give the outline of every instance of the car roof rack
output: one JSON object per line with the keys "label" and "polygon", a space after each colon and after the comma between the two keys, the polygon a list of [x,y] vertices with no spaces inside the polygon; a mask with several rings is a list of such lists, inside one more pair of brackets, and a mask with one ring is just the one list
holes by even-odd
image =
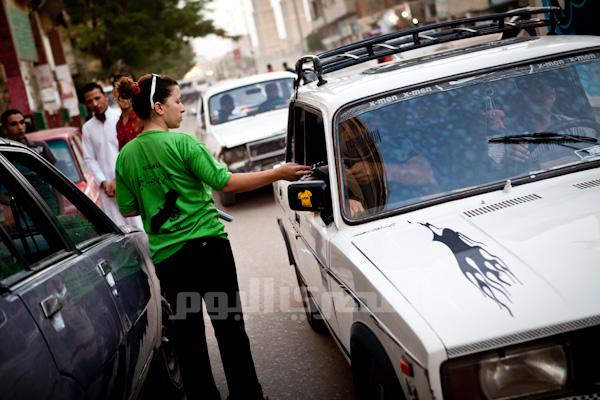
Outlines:
{"label": "car roof rack", "polygon": [[[485,15],[430,24],[366,39],[314,55],[304,56],[297,61],[295,67],[297,77],[295,81],[296,89],[303,81],[313,81],[306,77],[311,76],[319,81],[316,85],[320,86],[328,82],[323,78],[324,74],[350,67],[367,61],[424,47],[462,39],[498,33],[503,33],[503,37],[513,37],[523,30],[527,31],[530,35],[535,36],[535,28],[550,26],[549,34],[555,34],[561,8],[557,7],[527,7],[506,12]],[[544,18],[532,18],[537,14],[549,14]],[[306,63],[311,63],[312,67],[304,67]]]}

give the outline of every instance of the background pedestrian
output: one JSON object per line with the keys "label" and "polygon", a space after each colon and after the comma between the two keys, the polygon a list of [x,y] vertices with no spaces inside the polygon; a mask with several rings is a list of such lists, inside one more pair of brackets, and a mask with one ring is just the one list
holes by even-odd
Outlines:
{"label": "background pedestrian", "polygon": [[13,109],[8,109],[1,115],[0,119],[6,138],[19,142],[25,145],[54,165],[56,164],[56,159],[45,142],[31,141],[26,136],[26,122],[24,116],[19,110]]}
{"label": "background pedestrian", "polygon": [[116,127],[120,114],[117,110],[108,107],[108,99],[101,86],[94,82],[84,85],[83,92],[86,106],[94,115],[82,127],[82,141],[84,153],[84,159],[101,188],[100,195],[100,207],[118,226],[128,224],[142,230],[141,218],[134,218],[124,219],[119,211],[114,198],[115,194],[115,164],[118,153],[118,145]]}
{"label": "background pedestrian", "polygon": [[[143,129],[143,123],[137,116],[132,107],[131,99],[124,99],[118,96],[118,77],[113,83],[113,95],[117,102],[121,110],[121,114],[119,118],[116,126],[118,145],[119,152],[123,147],[123,146],[137,136]],[[123,76],[132,76],[130,75],[120,75]]]}

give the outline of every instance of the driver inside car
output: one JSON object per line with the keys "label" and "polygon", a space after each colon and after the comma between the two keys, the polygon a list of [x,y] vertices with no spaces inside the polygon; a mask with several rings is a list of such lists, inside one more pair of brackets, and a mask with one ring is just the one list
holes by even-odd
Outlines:
{"label": "driver inside car", "polygon": [[[494,108],[488,110],[484,113],[489,131],[502,135],[553,133],[586,136],[595,136],[595,129],[584,123],[576,117],[567,115],[559,107],[558,101],[559,97],[568,98],[567,92],[571,84],[570,80],[561,78],[557,70],[543,73],[516,78],[515,82],[522,99],[521,107],[512,107],[519,110],[511,114],[506,110]],[[507,162],[524,163],[537,158],[538,154],[533,150],[543,151],[539,146],[533,146],[525,140],[521,142],[512,142],[507,146],[490,145],[490,157],[498,163]]]}
{"label": "driver inside car", "polygon": [[258,108],[258,112],[263,112],[272,110],[285,103],[287,101],[281,96],[278,84],[272,82],[265,85],[266,100],[260,104]]}
{"label": "driver inside car", "polygon": [[225,94],[219,99],[220,109],[218,110],[217,123],[222,123],[228,121],[232,113],[235,108],[234,98],[229,94]]}
{"label": "driver inside car", "polygon": [[351,217],[361,217],[370,212],[383,209],[389,203],[403,202],[408,198],[430,194],[437,184],[432,167],[427,159],[415,151],[408,150],[412,143],[407,139],[397,138],[392,146],[380,146],[376,132],[371,132],[358,116],[344,121],[340,125],[340,138],[342,145],[344,169],[344,181],[347,192],[345,208]]}

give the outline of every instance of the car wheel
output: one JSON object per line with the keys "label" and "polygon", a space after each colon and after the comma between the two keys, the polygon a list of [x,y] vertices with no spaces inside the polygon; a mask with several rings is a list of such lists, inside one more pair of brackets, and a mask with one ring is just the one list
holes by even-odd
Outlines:
{"label": "car wheel", "polygon": [[309,291],[300,274],[296,266],[295,269],[296,275],[307,319],[307,321],[310,326],[315,332],[322,333],[327,333],[327,328],[326,324],[318,310],[315,303],[311,296]]}
{"label": "car wheel", "polygon": [[140,397],[144,398],[184,399],[183,380],[173,344],[173,322],[170,318],[172,313],[167,302],[163,298],[162,311],[162,331],[161,344],[151,366],[145,387]]}
{"label": "car wheel", "polygon": [[219,192],[219,198],[221,205],[226,207],[234,205],[236,202],[236,197],[235,193],[229,193]]}
{"label": "car wheel", "polygon": [[369,346],[375,348],[368,348],[364,345],[352,343],[351,352],[351,361],[353,377],[357,400],[404,400],[405,398],[394,370],[386,354],[381,345]]}

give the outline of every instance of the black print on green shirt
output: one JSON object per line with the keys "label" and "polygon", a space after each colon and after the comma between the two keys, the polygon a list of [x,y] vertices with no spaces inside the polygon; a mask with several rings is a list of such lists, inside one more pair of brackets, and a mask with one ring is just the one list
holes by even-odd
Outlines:
{"label": "black print on green shirt", "polygon": [[137,183],[139,188],[143,188],[145,186],[161,185],[165,185],[173,179],[173,174],[165,171],[162,167],[160,163],[156,162],[142,166],[143,172],[142,176],[137,176]]}
{"label": "black print on green shirt", "polygon": [[166,195],[164,206],[151,218],[151,229],[152,233],[158,233],[159,229],[168,219],[174,220],[180,213],[176,206],[176,201],[179,196],[178,192],[170,188]]}
{"label": "black print on green shirt", "polygon": [[173,175],[169,173],[164,174],[149,174],[142,177],[138,177],[138,185],[140,188],[145,186],[154,185],[163,185],[172,180]]}

